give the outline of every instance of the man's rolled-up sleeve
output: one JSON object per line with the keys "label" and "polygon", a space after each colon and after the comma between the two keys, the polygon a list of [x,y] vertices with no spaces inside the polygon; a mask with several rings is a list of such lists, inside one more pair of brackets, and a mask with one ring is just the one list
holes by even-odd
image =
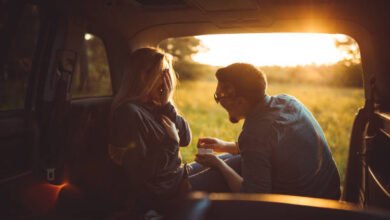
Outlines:
{"label": "man's rolled-up sleeve", "polygon": [[249,193],[272,193],[272,165],[271,161],[272,153],[272,144],[270,141],[270,135],[268,131],[260,134],[259,133],[249,134],[245,133],[240,135],[239,142],[240,149],[242,161],[241,160],[243,183],[241,189],[242,192]]}

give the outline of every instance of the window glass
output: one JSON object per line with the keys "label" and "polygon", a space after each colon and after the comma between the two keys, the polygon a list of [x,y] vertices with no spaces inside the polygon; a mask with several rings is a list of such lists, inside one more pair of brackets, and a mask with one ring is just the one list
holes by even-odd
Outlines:
{"label": "window glass", "polygon": [[105,47],[103,41],[98,37],[87,32],[84,37],[83,45],[81,51],[79,59],[79,64],[76,71],[75,75],[73,76],[72,89],[72,98],[98,97],[99,96],[108,96],[112,95],[111,79]]}
{"label": "window glass", "polygon": [[37,44],[39,29],[39,11],[37,6],[33,5],[26,5],[23,9],[22,15],[19,19],[4,13],[2,17],[1,16],[0,43],[1,48],[0,55],[0,111],[16,110],[24,108],[24,104],[29,75],[31,74],[32,63]]}

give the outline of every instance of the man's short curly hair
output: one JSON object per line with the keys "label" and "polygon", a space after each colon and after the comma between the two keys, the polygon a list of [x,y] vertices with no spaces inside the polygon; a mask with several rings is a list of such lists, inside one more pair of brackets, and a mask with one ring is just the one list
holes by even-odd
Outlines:
{"label": "man's short curly hair", "polygon": [[236,96],[241,96],[246,98],[252,102],[257,102],[262,101],[266,92],[267,86],[267,82],[266,75],[260,70],[254,66],[250,64],[244,63],[235,63],[226,67],[218,69],[216,73],[216,77],[219,82],[230,83],[234,88]]}

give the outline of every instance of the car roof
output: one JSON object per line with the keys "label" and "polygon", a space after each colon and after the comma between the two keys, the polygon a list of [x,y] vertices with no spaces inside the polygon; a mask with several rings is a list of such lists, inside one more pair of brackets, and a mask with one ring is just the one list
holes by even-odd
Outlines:
{"label": "car roof", "polygon": [[100,26],[103,32],[115,33],[121,36],[127,43],[130,50],[145,46],[155,46],[162,40],[167,38],[208,34],[239,33],[299,32],[312,33],[338,33],[345,34],[355,39],[359,45],[362,57],[362,64],[364,72],[365,100],[374,100],[381,105],[383,109],[390,109],[390,93],[387,87],[390,83],[388,59],[389,44],[388,40],[390,19],[387,14],[389,7],[386,1],[374,0],[318,0],[314,1],[310,0],[215,0],[107,0],[98,1],[94,0],[56,0],[57,6],[66,12],[85,18],[92,28]]}

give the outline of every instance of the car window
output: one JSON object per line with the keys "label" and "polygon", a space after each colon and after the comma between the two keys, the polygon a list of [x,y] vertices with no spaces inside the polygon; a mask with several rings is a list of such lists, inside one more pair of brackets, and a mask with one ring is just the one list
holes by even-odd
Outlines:
{"label": "car window", "polygon": [[74,76],[73,76],[71,92],[72,92],[72,98],[82,98],[91,97],[108,96],[112,95],[111,78],[107,57],[106,50],[105,46],[102,40],[97,36],[90,33],[85,33],[84,39],[81,51],[79,58],[79,62]]}
{"label": "car window", "polygon": [[32,64],[37,44],[40,23],[39,14],[39,8],[35,5],[25,5],[19,18],[10,14],[4,13],[0,18],[0,37],[1,41],[0,60],[0,111],[5,111],[23,109],[26,95],[26,90],[29,77],[31,74]]}

